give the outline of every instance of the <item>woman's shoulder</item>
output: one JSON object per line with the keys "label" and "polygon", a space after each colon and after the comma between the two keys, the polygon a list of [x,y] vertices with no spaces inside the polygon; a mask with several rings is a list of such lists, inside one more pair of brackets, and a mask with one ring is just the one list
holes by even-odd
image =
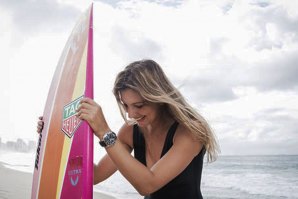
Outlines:
{"label": "woman's shoulder", "polygon": [[180,123],[179,123],[176,130],[175,137],[189,137],[189,138],[193,137],[191,131],[184,125]]}
{"label": "woman's shoulder", "polygon": [[120,129],[118,133],[118,137],[123,143],[129,145],[132,149],[133,147],[133,125],[132,125],[125,123],[124,123]]}
{"label": "woman's shoulder", "polygon": [[195,149],[195,152],[199,152],[201,149],[203,145],[202,144],[189,129],[184,125],[179,124],[178,126],[173,140],[173,144],[185,146],[193,146],[193,149]]}

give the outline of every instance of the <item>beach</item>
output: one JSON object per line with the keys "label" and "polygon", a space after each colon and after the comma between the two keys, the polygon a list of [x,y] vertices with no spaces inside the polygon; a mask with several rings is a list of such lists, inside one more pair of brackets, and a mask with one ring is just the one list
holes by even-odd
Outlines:
{"label": "beach", "polygon": [[[33,174],[19,171],[7,168],[0,162],[0,199],[27,199],[31,198],[31,190]],[[115,199],[115,197],[110,196],[106,194],[97,192],[94,192],[93,198],[96,199]]]}

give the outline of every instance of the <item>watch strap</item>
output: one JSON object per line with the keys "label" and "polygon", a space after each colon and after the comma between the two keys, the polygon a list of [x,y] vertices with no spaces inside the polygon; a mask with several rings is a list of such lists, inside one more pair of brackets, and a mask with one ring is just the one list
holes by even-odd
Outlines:
{"label": "watch strap", "polygon": [[100,146],[105,147],[107,146],[105,142],[103,141],[105,140],[100,140],[99,142]]}

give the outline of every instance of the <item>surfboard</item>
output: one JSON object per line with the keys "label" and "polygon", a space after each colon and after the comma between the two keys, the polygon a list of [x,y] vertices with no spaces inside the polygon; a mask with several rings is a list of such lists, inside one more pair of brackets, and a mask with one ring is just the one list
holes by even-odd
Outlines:
{"label": "surfboard", "polygon": [[33,177],[31,199],[55,199],[53,198],[72,199],[88,199],[93,198],[93,135],[92,130],[86,121],[82,121],[76,117],[75,113],[80,101],[84,96],[93,99],[93,4],[89,9],[80,17],[73,30],[64,48],[55,71],[49,91],[43,115],[44,125],[43,131],[39,135],[37,146],[35,163]]}

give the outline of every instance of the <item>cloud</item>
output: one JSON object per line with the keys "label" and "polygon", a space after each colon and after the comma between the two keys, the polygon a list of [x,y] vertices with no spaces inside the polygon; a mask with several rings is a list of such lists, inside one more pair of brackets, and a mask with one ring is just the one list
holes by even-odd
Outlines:
{"label": "cloud", "polygon": [[271,108],[265,109],[256,112],[247,117],[224,114],[218,119],[214,127],[219,138],[223,154],[237,155],[258,154],[296,154],[298,147],[298,134],[297,130],[298,126],[297,122],[297,112],[283,108]]}
{"label": "cloud", "polygon": [[267,138],[267,139],[272,141],[287,142],[291,142],[292,140],[293,139],[298,140],[298,133],[297,128],[298,130],[297,117],[297,110],[288,109],[284,108],[272,108],[270,109],[266,109],[255,114],[254,117],[255,121],[264,124],[264,126],[261,132],[260,133],[261,138]]}
{"label": "cloud", "polygon": [[252,87],[265,92],[277,91],[286,92],[298,92],[298,77],[297,79],[298,69],[297,65],[298,61],[298,51],[280,52],[266,60],[258,61],[254,63],[245,63],[242,61],[235,59],[233,62],[227,59],[223,59],[227,61],[220,61],[225,64],[216,63],[210,66],[205,69],[199,68],[186,78],[181,77],[176,81],[181,82],[184,88],[189,92],[194,92],[193,97],[206,102],[223,101],[232,100],[239,97],[233,90],[238,87]]}
{"label": "cloud", "polygon": [[274,57],[259,64],[256,69],[250,72],[250,83],[258,88],[258,89],[267,91],[270,90],[293,91],[297,92],[298,86],[298,81],[297,77],[298,71],[297,62],[298,64],[298,58],[297,56],[298,50],[291,52],[285,53],[281,53]]}
{"label": "cloud", "polygon": [[[144,1],[140,2],[128,1],[113,1],[111,2],[115,6],[111,12],[115,14],[110,20],[114,22],[110,29],[109,45],[116,56],[129,61],[144,58],[152,58],[161,62],[176,84],[188,94],[192,100],[208,103],[230,101],[240,97],[235,92],[235,88],[242,87],[251,87],[268,92],[276,90],[296,90],[297,81],[295,77],[297,73],[297,60],[296,56],[298,47],[296,36],[296,17],[288,13],[289,6],[281,6],[275,2],[251,1],[246,2],[232,1],[216,1],[212,3],[205,1],[190,1],[181,3],[177,6],[168,7],[159,1]],[[205,19],[213,19],[208,21]]]}
{"label": "cloud", "polygon": [[282,91],[286,92],[291,91],[297,92],[298,79],[295,77],[298,73],[298,69],[297,65],[298,61],[297,55],[298,51],[298,15],[289,14],[289,5],[282,6],[274,2],[253,1],[245,2],[236,1],[234,2],[225,2],[225,4],[216,4],[224,11],[213,22],[210,26],[204,26],[204,31],[210,33],[208,37],[208,47],[204,50],[209,50],[206,56],[205,63],[196,64],[197,68],[193,70],[186,80],[178,74],[176,78],[178,82],[182,82],[183,86],[189,92],[196,91],[191,96],[198,100],[206,102],[215,102],[233,100],[238,97],[234,92],[235,88],[240,87],[253,87],[261,91],[267,92],[276,91]]}
{"label": "cloud", "polygon": [[192,74],[182,79],[175,80],[182,83],[178,83],[180,88],[183,89],[188,96],[193,101],[209,103],[216,102],[233,100],[237,97],[233,91],[233,76],[230,72],[229,67],[225,67],[218,70],[212,67],[204,69],[198,69]]}
{"label": "cloud", "polygon": [[50,30],[60,29],[69,23],[74,24],[71,23],[76,16],[81,13],[75,7],[65,4],[61,4],[56,1],[46,0],[31,1],[31,0],[14,1],[10,1],[0,0],[0,7],[6,9],[10,14],[17,30],[23,34],[27,34],[34,33],[37,31],[41,31],[45,29]]}
{"label": "cloud", "polygon": [[162,55],[162,50],[158,43],[151,39],[143,35],[142,32],[131,32],[123,27],[118,26],[114,26],[112,30],[112,34],[111,38],[110,45],[112,49],[117,55],[122,57],[126,59],[127,60],[137,60],[145,58],[160,59]]}
{"label": "cloud", "polygon": [[[151,3],[158,4],[160,5],[173,7],[178,6],[182,4],[183,0],[142,0],[142,3],[146,2]],[[96,0],[96,1],[111,5],[112,6],[116,8],[117,7],[121,6],[121,4],[125,3],[132,3],[134,4],[138,2],[134,0],[102,0]]]}
{"label": "cloud", "polygon": [[268,49],[270,50],[274,48],[281,48],[288,45],[293,42],[297,44],[298,34],[297,36],[298,28],[298,17],[293,18],[289,16],[287,10],[279,6],[275,5],[270,5],[265,8],[261,9],[254,9],[252,14],[249,13],[252,18],[251,19],[255,27],[254,35],[249,43],[257,50],[263,50]]}
{"label": "cloud", "polygon": [[122,1],[120,0],[95,0],[95,2],[99,2],[107,4],[112,6],[113,7],[117,7],[117,3],[118,4]]}

